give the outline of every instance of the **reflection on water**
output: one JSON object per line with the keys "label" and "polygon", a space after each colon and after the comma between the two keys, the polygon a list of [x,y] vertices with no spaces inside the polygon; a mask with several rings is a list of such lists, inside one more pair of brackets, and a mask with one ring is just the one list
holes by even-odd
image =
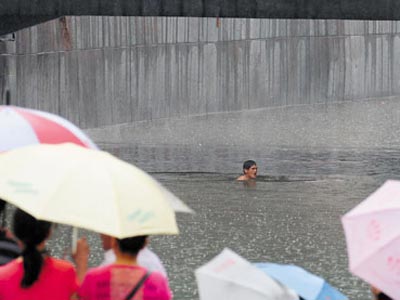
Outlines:
{"label": "reflection on water", "polygon": [[[395,179],[399,177],[398,161],[400,152],[389,149],[375,150],[355,149],[341,150],[305,149],[269,149],[245,150],[229,147],[217,147],[213,149],[205,149],[200,146],[193,147],[153,146],[130,147],[121,145],[102,145],[105,149],[153,174],[160,181],[196,211],[195,215],[179,214],[178,219],[181,234],[177,236],[158,236],[152,238],[152,247],[163,260],[169,273],[170,282],[176,299],[198,299],[195,280],[193,271],[221,251],[224,247],[228,247],[253,262],[267,261],[298,264],[324,277],[352,299],[360,300],[370,298],[367,286],[348,272],[344,236],[339,217],[353,207],[389,178]],[[241,171],[242,162],[250,157],[258,163],[260,177],[255,186],[249,187],[235,180]],[[61,226],[52,242],[55,254],[60,255],[69,241],[69,228]],[[92,265],[97,264],[101,259],[100,243],[96,234],[89,234],[89,241],[93,244]]]}

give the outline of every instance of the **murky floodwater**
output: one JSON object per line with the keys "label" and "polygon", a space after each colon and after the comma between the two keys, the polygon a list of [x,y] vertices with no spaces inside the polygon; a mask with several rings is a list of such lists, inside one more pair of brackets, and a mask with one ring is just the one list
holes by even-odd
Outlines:
{"label": "murky floodwater", "polygon": [[[364,149],[331,150],[317,149],[260,149],[251,151],[228,147],[205,149],[201,146],[189,147],[155,146],[137,147],[102,145],[105,149],[153,174],[166,186],[197,212],[193,215],[179,214],[178,219],[181,234],[177,236],[153,236],[151,246],[164,262],[169,274],[170,283],[176,299],[198,299],[194,274],[194,270],[220,252],[224,247],[228,247],[252,262],[263,262],[267,261],[298,264],[322,276],[352,299],[369,299],[368,287],[348,272],[344,236],[339,217],[353,207],[377,188],[388,178],[397,179],[400,173],[399,159],[400,151],[389,149],[372,150]],[[259,167],[259,179],[253,188],[233,180],[240,174],[242,161],[250,158],[256,160]],[[69,242],[70,228],[59,226],[50,245],[56,255],[61,255]],[[101,259],[101,251],[97,234],[88,234],[92,248],[91,264],[95,266]]]}

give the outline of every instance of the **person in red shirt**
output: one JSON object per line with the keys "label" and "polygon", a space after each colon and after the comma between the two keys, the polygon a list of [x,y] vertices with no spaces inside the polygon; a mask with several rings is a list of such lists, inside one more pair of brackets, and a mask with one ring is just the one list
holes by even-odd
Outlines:
{"label": "person in red shirt", "polygon": [[13,222],[13,230],[15,235],[22,247],[22,256],[15,259],[5,265],[0,267],[0,300],[7,300],[69,300],[75,296],[79,285],[74,266],[69,262],[51,257],[47,252],[45,246],[51,231],[51,222],[40,221],[22,210],[17,209],[14,215]]}

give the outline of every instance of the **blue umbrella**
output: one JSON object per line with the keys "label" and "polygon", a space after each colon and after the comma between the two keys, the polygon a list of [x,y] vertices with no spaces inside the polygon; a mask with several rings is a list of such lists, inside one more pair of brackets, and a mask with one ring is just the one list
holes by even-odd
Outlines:
{"label": "blue umbrella", "polygon": [[285,265],[270,263],[257,263],[254,265],[276,280],[293,290],[305,300],[347,300],[348,298],[333,287],[322,278],[310,273],[302,268],[294,265]]}

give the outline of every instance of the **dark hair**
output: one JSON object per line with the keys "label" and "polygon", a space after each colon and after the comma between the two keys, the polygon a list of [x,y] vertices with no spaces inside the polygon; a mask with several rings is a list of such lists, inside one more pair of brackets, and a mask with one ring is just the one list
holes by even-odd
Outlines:
{"label": "dark hair", "polygon": [[2,215],[1,226],[2,227],[3,227],[0,231],[0,236],[5,236],[5,232],[4,228],[6,225],[6,201],[0,198],[0,215]]}
{"label": "dark hair", "polygon": [[20,209],[17,209],[14,214],[13,223],[13,230],[16,237],[25,245],[22,253],[23,259],[24,274],[21,283],[21,288],[28,288],[38,279],[43,263],[43,254],[37,250],[37,246],[47,238],[50,232],[51,224],[50,222],[40,221],[29,214]]}
{"label": "dark hair", "polygon": [[243,169],[249,170],[248,169],[250,168],[254,165],[256,165],[256,162],[252,160],[248,160],[244,162],[243,165]]}
{"label": "dark hair", "polygon": [[381,292],[380,293],[376,295],[376,299],[379,300],[394,300],[385,294]]}
{"label": "dark hair", "polygon": [[0,213],[4,211],[6,205],[6,201],[4,201],[4,200],[0,198]]}
{"label": "dark hair", "polygon": [[133,237],[121,239],[117,239],[118,246],[121,252],[123,252],[132,255],[132,256],[136,256],[143,247],[145,246],[146,240],[148,236],[135,236],[137,237]]}

